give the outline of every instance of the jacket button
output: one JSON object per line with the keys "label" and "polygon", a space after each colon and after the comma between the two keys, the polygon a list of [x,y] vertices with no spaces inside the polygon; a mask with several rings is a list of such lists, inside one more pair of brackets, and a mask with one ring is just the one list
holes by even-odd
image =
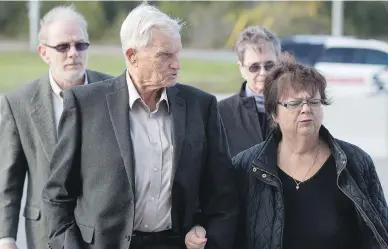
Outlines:
{"label": "jacket button", "polygon": [[253,169],[254,174],[257,170],[257,168],[255,166]]}
{"label": "jacket button", "polygon": [[266,178],[268,176],[266,174],[262,174],[262,178]]}
{"label": "jacket button", "polygon": [[131,236],[129,235],[125,235],[125,238],[128,242],[130,240]]}

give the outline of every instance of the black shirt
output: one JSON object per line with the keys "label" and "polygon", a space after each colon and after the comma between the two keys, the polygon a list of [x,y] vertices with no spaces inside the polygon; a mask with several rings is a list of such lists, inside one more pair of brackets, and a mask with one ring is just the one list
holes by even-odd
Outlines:
{"label": "black shirt", "polygon": [[296,189],[296,184],[292,178],[279,168],[279,176],[283,186],[283,196],[285,204],[285,220],[283,234],[283,249],[365,249],[363,242],[361,230],[358,224],[357,214],[351,200],[346,197],[337,186],[336,181],[337,176],[335,162],[332,154],[327,160],[319,171],[311,178],[300,184],[299,190]]}

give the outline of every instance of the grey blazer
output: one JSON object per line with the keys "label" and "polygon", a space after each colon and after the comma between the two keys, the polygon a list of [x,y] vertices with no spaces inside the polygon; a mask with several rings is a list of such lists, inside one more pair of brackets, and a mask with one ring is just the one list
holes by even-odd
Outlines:
{"label": "grey blazer", "polygon": [[[45,214],[49,223],[49,247],[55,249],[71,249],[75,248],[92,249],[129,249],[133,227],[135,201],[134,194],[135,188],[133,147],[137,144],[130,137],[129,106],[129,95],[125,74],[118,77],[93,85],[76,87],[64,93],[64,112],[59,125],[59,141],[54,151],[50,164],[53,173],[42,191]],[[185,234],[195,225],[200,224],[206,228],[208,237],[207,248],[212,249],[220,248],[231,249],[236,228],[238,208],[237,193],[233,181],[231,161],[223,126],[220,121],[216,98],[209,94],[189,86],[178,84],[167,89],[167,93],[173,121],[172,127],[174,151],[173,164],[174,177],[172,189],[172,229],[176,234],[181,236],[183,249]]]}
{"label": "grey blazer", "polygon": [[[48,73],[42,77],[22,86],[18,89],[0,97],[0,238],[9,237],[16,238],[24,184],[27,175],[28,179],[26,205],[23,212],[25,219],[27,244],[29,249],[44,249],[47,245],[47,236],[42,227],[41,210],[41,194],[43,186],[50,174],[49,161],[57,140],[54,118],[51,90]],[[88,83],[106,80],[113,77],[98,72],[87,70]]]}

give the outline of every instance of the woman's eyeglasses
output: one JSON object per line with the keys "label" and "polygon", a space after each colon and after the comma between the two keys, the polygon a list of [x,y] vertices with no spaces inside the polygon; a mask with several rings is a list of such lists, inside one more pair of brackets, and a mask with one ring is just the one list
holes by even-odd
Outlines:
{"label": "woman's eyeglasses", "polygon": [[284,102],[278,102],[278,104],[288,109],[295,109],[303,107],[304,104],[306,104],[313,107],[319,106],[322,102],[322,100],[320,99],[310,99],[306,101],[304,101],[300,100]]}
{"label": "woman's eyeglasses", "polygon": [[248,68],[249,72],[254,73],[260,72],[261,68],[262,68],[267,72],[268,72],[276,65],[272,62],[267,62],[263,65],[257,62],[255,62],[248,66],[244,65],[244,66]]}
{"label": "woman's eyeglasses", "polygon": [[[70,49],[72,45],[73,44],[67,43],[62,43],[55,46],[52,46],[45,44],[44,45],[51,48],[56,50],[56,51],[61,53],[68,52]],[[87,42],[78,42],[74,44],[75,49],[78,51],[83,51],[87,50],[90,44]]]}

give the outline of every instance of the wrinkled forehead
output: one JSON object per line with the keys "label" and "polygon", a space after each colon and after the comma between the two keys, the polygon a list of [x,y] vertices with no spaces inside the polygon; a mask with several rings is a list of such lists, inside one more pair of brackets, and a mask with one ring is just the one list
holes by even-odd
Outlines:
{"label": "wrinkled forehead", "polygon": [[62,43],[69,43],[81,41],[87,41],[87,37],[86,30],[80,25],[76,22],[72,21],[57,21],[50,24],[47,31],[48,31],[47,38],[48,36],[48,42],[51,44],[56,45]]}
{"label": "wrinkled forehead", "polygon": [[151,34],[151,47],[156,50],[159,51],[169,53],[178,53],[182,48],[181,37],[179,33],[173,32],[165,32],[157,30],[153,30]]}

